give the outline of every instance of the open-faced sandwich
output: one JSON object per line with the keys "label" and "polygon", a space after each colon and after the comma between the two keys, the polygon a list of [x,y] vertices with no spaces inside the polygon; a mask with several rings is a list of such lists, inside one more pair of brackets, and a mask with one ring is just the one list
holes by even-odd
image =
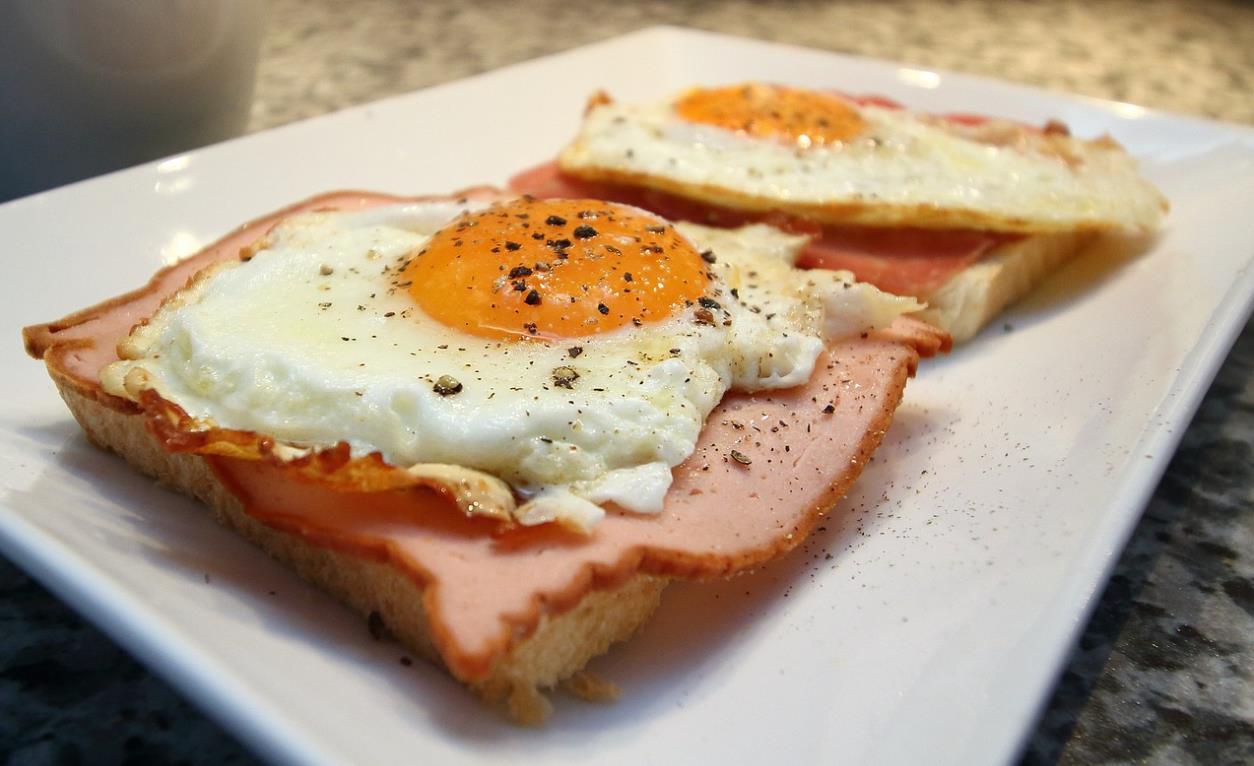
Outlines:
{"label": "open-faced sandwich", "polygon": [[88,437],[159,480],[206,503],[217,517],[490,699],[502,701],[519,721],[542,720],[549,705],[539,690],[566,682],[590,696],[607,692],[582,673],[586,661],[632,633],[652,612],[670,578],[717,579],[756,568],[797,545],[846,490],[879,442],[919,358],[947,348],[945,333],[906,317],[920,306],[835,271],[803,270],[793,265],[807,239],[761,224],[732,229],[676,224],[631,206],[588,200],[538,200],[482,189],[444,198],[406,199],[362,192],[326,194],[247,225],[204,251],[157,274],[147,286],[55,322],[25,328],[26,347],[46,368]]}
{"label": "open-faced sandwich", "polygon": [[1167,205],[1163,197],[1138,174],[1135,161],[1110,137],[1082,140],[1056,121],[1039,128],[1007,120],[960,114],[938,115],[909,112],[890,100],[752,83],[690,90],[658,103],[625,104],[599,93],[590,100],[579,132],[554,162],[520,174],[511,181],[512,189],[540,197],[581,196],[626,202],[678,219],[722,227],[762,221],[812,238],[801,256],[800,265],[852,271],[857,279],[928,304],[916,315],[965,340],[1101,232],[1145,233],[1157,229]]}

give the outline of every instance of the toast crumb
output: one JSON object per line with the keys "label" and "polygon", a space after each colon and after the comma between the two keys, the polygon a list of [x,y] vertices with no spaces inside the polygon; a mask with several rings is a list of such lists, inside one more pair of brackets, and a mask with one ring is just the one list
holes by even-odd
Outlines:
{"label": "toast crumb", "polygon": [[564,681],[562,685],[565,690],[580,699],[589,702],[603,703],[612,702],[618,699],[622,690],[614,683],[595,674],[590,671],[583,670],[576,673]]}
{"label": "toast crumb", "polygon": [[503,710],[511,722],[525,726],[542,726],[552,713],[552,704],[533,682],[497,675],[492,680],[476,687],[480,697],[490,704]]}
{"label": "toast crumb", "polygon": [[536,687],[525,683],[515,684],[508,698],[507,711],[509,717],[512,721],[521,725],[532,726],[538,726],[544,724],[552,713],[552,705],[545,695],[540,692]]}

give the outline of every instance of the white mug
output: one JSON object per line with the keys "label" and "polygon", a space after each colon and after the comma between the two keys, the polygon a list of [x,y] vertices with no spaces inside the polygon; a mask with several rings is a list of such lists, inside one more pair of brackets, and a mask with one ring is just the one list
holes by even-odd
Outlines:
{"label": "white mug", "polygon": [[0,201],[239,135],[247,124],[266,9],[262,0],[8,0],[0,5]]}

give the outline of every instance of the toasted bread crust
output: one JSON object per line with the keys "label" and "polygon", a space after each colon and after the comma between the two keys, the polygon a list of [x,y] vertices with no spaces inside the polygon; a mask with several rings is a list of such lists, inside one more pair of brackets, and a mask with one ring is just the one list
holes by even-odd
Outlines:
{"label": "toasted bread crust", "polygon": [[[97,446],[116,452],[136,469],[172,489],[194,497],[209,507],[218,521],[234,529],[276,559],[291,567],[304,579],[334,595],[363,616],[378,615],[388,632],[411,652],[444,667],[433,642],[424,606],[423,586],[397,568],[383,562],[314,545],[295,535],[274,529],[247,515],[238,499],[218,480],[204,457],[166,451],[146,429],[142,417],[110,407],[55,376],[61,396],[89,438]],[[494,666],[488,678],[470,684],[485,700],[506,705],[512,717],[524,723],[538,723],[547,714],[547,704],[537,690],[553,688],[582,669],[590,659],[606,651],[612,644],[629,638],[656,610],[668,578],[638,573],[616,588],[588,593],[576,608],[557,615],[545,615],[535,632],[517,642]]]}
{"label": "toasted bread crust", "polygon": [[948,332],[954,343],[966,342],[1006,308],[1024,297],[1050,274],[1084,249],[1096,234],[1083,232],[1066,232],[1035,236],[1000,246],[989,255],[961,271],[930,295],[924,297],[929,307],[913,315]]}

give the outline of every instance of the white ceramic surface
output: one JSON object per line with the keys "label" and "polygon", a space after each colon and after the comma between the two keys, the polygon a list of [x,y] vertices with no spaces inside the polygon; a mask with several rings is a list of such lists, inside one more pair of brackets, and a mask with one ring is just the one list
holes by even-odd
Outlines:
{"label": "white ceramic surface", "polygon": [[[1250,310],[1254,287],[1249,200],[1254,198],[1254,131],[986,80],[664,27],[242,139],[0,206],[0,238],[8,254],[8,277],[0,283],[7,394],[0,403],[0,547],[268,758],[290,763],[488,763],[523,757],[551,763],[834,762],[993,764],[1011,759],[1202,394]],[[1174,206],[1165,233],[1149,251],[1133,259],[1091,253],[1057,275],[1035,298],[950,357],[924,364],[883,447],[852,493],[804,549],[757,574],[719,585],[676,585],[643,633],[593,666],[623,686],[623,700],[607,708],[560,699],[550,726],[536,731],[509,727],[432,667],[399,665],[400,648],[371,640],[364,623],[213,523],[195,504],[163,491],[85,443],[38,365],[22,356],[16,331],[140,284],[159,265],[196,249],[236,224],[318,191],[347,188],[426,193],[506,179],[510,172],[551,156],[575,126],[585,95],[602,86],[625,98],[657,97],[691,84],[757,79],[886,94],[923,109],[993,113],[1036,122],[1057,116],[1083,136],[1108,131],[1135,153]]]}

